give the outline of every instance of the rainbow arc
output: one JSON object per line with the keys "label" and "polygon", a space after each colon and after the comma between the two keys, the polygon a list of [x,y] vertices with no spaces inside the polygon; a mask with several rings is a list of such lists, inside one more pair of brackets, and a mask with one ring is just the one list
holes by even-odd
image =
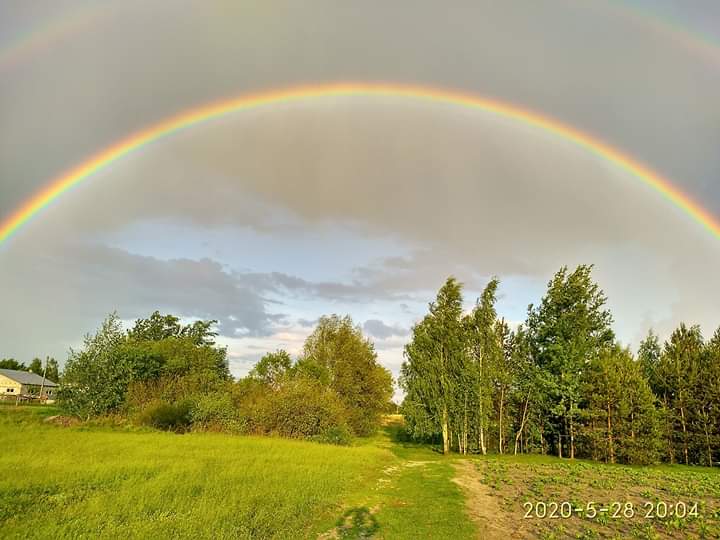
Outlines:
{"label": "rainbow arc", "polygon": [[388,97],[449,104],[476,110],[506,118],[538,129],[570,142],[612,164],[652,188],[660,195],[683,211],[713,235],[720,240],[720,223],[715,217],[657,172],[613,147],[586,133],[548,117],[515,105],[475,95],[436,88],[394,84],[338,83],[311,85],[257,93],[212,103],[188,110],[138,132],[101,151],[53,180],[0,223],[0,245],[40,212],[73,188],[92,178],[94,174],[144,146],[168,137],[175,133],[226,115],[257,108],[334,97],[352,96],[367,97]]}

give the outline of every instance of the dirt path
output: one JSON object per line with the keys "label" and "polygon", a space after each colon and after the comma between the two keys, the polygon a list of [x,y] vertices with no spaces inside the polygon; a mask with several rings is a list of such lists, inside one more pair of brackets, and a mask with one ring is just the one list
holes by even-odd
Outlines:
{"label": "dirt path", "polygon": [[508,512],[502,509],[499,503],[499,498],[493,494],[491,489],[481,482],[480,474],[471,460],[459,460],[455,463],[456,475],[453,481],[460,486],[466,497],[467,512],[470,518],[478,525],[479,538],[486,540],[499,540],[537,538],[527,528],[519,516]]}

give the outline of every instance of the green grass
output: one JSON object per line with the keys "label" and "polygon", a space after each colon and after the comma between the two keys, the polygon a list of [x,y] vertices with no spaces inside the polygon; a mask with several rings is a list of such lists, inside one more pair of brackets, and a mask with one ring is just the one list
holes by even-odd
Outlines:
{"label": "green grass", "polygon": [[[135,433],[81,430],[7,421],[1,425],[0,446],[0,521],[4,537],[66,538],[84,536],[111,538],[235,538],[312,537],[317,520],[334,515],[342,497],[355,482],[369,483],[368,473],[379,470],[385,457],[383,449],[368,447],[345,448],[277,439],[201,434]],[[0,414],[14,415],[14,411],[2,410]]]}
{"label": "green grass", "polygon": [[452,480],[455,474],[453,464],[456,458],[443,456],[429,446],[399,441],[401,421],[396,418],[388,423],[382,433],[365,444],[386,449],[392,457],[386,464],[372,489],[358,493],[348,500],[350,518],[368,518],[358,520],[360,527],[340,520],[337,524],[340,538],[363,538],[371,537],[391,539],[450,538],[457,540],[476,537],[476,527],[467,517],[464,496],[460,489]]}
{"label": "green grass", "polygon": [[105,426],[58,427],[40,421],[58,411],[50,407],[0,406],[0,524],[3,538],[316,538],[324,532],[326,537],[363,538],[369,533],[380,538],[417,538],[431,530],[438,537],[470,538],[475,528],[464,518],[463,497],[451,481],[451,465],[427,448],[414,447],[414,455],[437,461],[430,466],[406,466],[409,460],[393,453],[392,430],[348,448],[279,439],[195,433],[180,435],[128,428],[123,431]]}
{"label": "green grass", "polygon": [[[377,436],[343,447],[280,439],[197,433],[174,435],[111,420],[62,428],[42,420],[58,413],[54,407],[0,405],[0,530],[5,538],[320,538],[324,540],[366,538],[392,539],[505,537],[540,538],[720,538],[720,470],[679,466],[633,467],[564,460],[546,456],[445,457],[429,446],[401,441],[398,418],[392,419]],[[695,519],[629,520],[572,518],[523,520],[524,501],[566,501],[581,505],[589,501],[700,501],[701,516]]]}

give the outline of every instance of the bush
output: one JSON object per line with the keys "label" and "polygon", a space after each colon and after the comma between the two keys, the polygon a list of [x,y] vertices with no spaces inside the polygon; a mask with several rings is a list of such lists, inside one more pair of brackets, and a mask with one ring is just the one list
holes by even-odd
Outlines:
{"label": "bush", "polygon": [[319,436],[313,437],[313,440],[320,443],[340,445],[349,445],[352,441],[352,434],[349,428],[345,425],[341,425],[337,426],[333,426],[325,430],[325,432]]}
{"label": "bush", "polygon": [[218,431],[234,433],[243,433],[247,431],[247,422],[241,415],[233,403],[229,393],[215,392],[215,393],[204,395],[197,397],[190,411],[190,418],[194,428],[198,428],[213,431]]}
{"label": "bush", "polygon": [[160,401],[155,401],[143,410],[140,416],[140,423],[167,431],[186,432],[191,422],[190,412],[191,407],[189,402],[184,401],[173,404]]}
{"label": "bush", "polygon": [[[253,423],[257,432],[295,438],[308,438],[323,437],[333,429],[348,430],[345,408],[335,392],[315,381],[304,379],[292,380],[276,391],[272,391],[268,388],[264,400],[252,400]],[[337,431],[334,436],[340,439],[341,432]]]}

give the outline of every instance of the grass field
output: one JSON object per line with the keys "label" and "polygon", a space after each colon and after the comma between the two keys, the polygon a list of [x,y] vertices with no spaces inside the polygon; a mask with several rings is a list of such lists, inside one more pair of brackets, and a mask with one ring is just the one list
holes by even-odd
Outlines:
{"label": "grass field", "polygon": [[[354,538],[372,535],[389,538],[417,538],[429,529],[441,535],[453,533],[456,538],[471,538],[475,528],[464,516],[464,500],[458,487],[450,481],[453,471],[450,463],[440,463],[437,455],[426,449],[396,448],[385,434],[350,448],[270,438],[240,437],[212,434],[176,434],[142,431],[121,431],[100,426],[63,428],[44,424],[40,418],[56,413],[52,408],[0,406],[0,529],[4,538],[317,538]],[[429,457],[434,465],[407,466],[414,451]]]}
{"label": "grass field", "polygon": [[[708,469],[679,467],[631,468],[536,456],[472,458],[443,457],[429,447],[398,441],[398,419],[391,420],[381,434],[348,448],[270,438],[240,437],[212,434],[177,435],[125,427],[93,426],[59,427],[42,422],[42,418],[57,413],[52,407],[1,406],[0,411],[0,527],[4,538],[337,538],[644,538],[720,537],[720,472]],[[566,501],[581,505],[587,502],[699,501],[698,518],[614,519],[607,516],[523,519],[527,501]]]}

